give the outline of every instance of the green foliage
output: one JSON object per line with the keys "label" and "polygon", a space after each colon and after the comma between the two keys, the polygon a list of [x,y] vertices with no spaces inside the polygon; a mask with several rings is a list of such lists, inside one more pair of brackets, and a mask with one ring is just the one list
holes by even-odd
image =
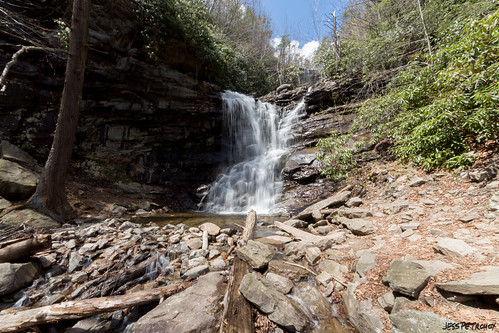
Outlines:
{"label": "green foliage", "polygon": [[353,159],[353,150],[347,145],[351,138],[351,135],[339,135],[337,131],[333,131],[329,138],[319,139],[317,146],[319,150],[317,157],[321,164],[321,174],[328,177],[328,178],[337,179],[348,177],[350,170],[356,165]]}
{"label": "green foliage", "polygon": [[67,49],[69,48],[69,43],[70,27],[63,21],[59,19],[54,20],[57,26],[56,35],[56,37],[59,39],[61,46]]}
{"label": "green foliage", "polygon": [[[248,56],[242,52],[243,46],[239,47],[216,23],[220,23],[211,17],[206,6],[206,2],[202,0],[136,0],[138,15],[142,25],[142,34],[146,42],[146,47],[151,57],[156,58],[164,57],[163,50],[168,47],[167,43],[173,40],[177,40],[187,48],[194,56],[196,60],[196,76],[216,82],[225,88],[248,93],[253,92],[259,94],[264,94],[270,90],[272,82],[266,71],[265,65],[260,58]],[[249,8],[248,13],[254,14]]]}
{"label": "green foliage", "polygon": [[475,160],[470,151],[489,140],[498,140],[499,133],[499,10],[481,20],[469,20],[465,27],[450,29],[454,35],[447,37],[448,44],[441,47],[434,55],[432,59],[427,55],[419,56],[402,72],[393,80],[386,95],[364,102],[353,128],[367,127],[374,135],[374,141],[387,137],[395,142],[393,152],[405,160],[411,161],[427,169],[438,167],[451,168],[467,166]]}

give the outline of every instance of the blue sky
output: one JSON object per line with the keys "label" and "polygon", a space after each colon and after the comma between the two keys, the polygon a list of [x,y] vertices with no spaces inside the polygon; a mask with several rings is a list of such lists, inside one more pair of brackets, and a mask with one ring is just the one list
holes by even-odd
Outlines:
{"label": "blue sky", "polygon": [[291,40],[299,42],[298,47],[303,54],[307,56],[318,46],[318,42],[328,33],[328,29],[325,27],[326,13],[331,13],[335,9],[338,17],[341,13],[341,9],[346,5],[347,0],[261,0],[263,9],[267,16],[271,18],[274,38],[278,38],[283,35],[288,34]]}

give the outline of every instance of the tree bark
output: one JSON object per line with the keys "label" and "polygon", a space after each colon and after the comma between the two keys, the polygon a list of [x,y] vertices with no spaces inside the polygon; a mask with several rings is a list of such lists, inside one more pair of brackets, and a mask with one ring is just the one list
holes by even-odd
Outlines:
{"label": "tree bark", "polygon": [[176,284],[149,290],[141,291],[125,295],[105,297],[76,301],[70,301],[52,305],[21,311],[14,313],[0,313],[0,332],[16,332],[25,330],[31,327],[43,324],[57,322],[61,320],[66,320],[79,319],[106,312],[110,312],[135,306],[143,305],[159,301],[163,298],[168,297],[188,287],[190,285],[185,283],[183,284]]}
{"label": "tree bark", "polygon": [[[236,256],[231,270],[224,302],[224,310],[220,332],[223,333],[251,333],[255,332],[254,325],[252,307],[246,300],[243,295],[239,292],[239,286],[245,274],[249,273],[250,268],[248,264]],[[252,236],[256,223],[256,212],[252,209],[247,216],[243,233],[241,240],[240,245],[245,245]]]}
{"label": "tree bark", "polygon": [[64,86],[59,114],[52,146],[44,169],[34,195],[30,198],[29,203],[36,209],[60,220],[68,216],[72,211],[65,192],[65,183],[68,169],[70,162],[77,129],[82,92],[87,51],[87,39],[91,0],[74,0],[69,49],[69,56],[66,68]]}

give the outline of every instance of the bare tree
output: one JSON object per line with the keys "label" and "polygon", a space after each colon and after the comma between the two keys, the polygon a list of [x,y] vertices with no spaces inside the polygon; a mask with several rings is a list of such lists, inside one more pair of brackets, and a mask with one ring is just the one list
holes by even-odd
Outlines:
{"label": "bare tree", "polygon": [[419,12],[422,23],[423,28],[426,41],[427,41],[428,50],[430,55],[431,58],[432,56],[432,50],[430,41],[426,27],[426,25],[424,19],[423,12],[421,6],[420,0],[416,0],[418,7]]}
{"label": "bare tree", "polygon": [[69,55],[66,68],[64,86],[59,114],[51,150],[35,192],[28,202],[34,208],[59,220],[69,215],[72,211],[65,192],[65,184],[67,176],[67,172],[70,162],[77,128],[82,92],[87,50],[88,20],[89,20],[91,0],[74,0],[73,5],[71,29],[70,36]]}

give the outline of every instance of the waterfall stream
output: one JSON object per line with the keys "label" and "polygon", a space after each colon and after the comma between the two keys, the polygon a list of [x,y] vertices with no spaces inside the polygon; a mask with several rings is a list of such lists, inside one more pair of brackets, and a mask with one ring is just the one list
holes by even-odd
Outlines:
{"label": "waterfall stream", "polygon": [[235,92],[227,91],[222,94],[224,123],[223,134],[223,149],[228,153],[229,167],[217,177],[216,181],[211,185],[208,193],[202,201],[203,210],[211,212],[224,213],[244,213],[254,208],[259,214],[269,214],[279,196],[282,185],[281,176],[282,157],[287,153],[300,117],[304,109],[304,101],[300,102],[293,110],[280,114],[274,105],[258,101],[251,97]]}

